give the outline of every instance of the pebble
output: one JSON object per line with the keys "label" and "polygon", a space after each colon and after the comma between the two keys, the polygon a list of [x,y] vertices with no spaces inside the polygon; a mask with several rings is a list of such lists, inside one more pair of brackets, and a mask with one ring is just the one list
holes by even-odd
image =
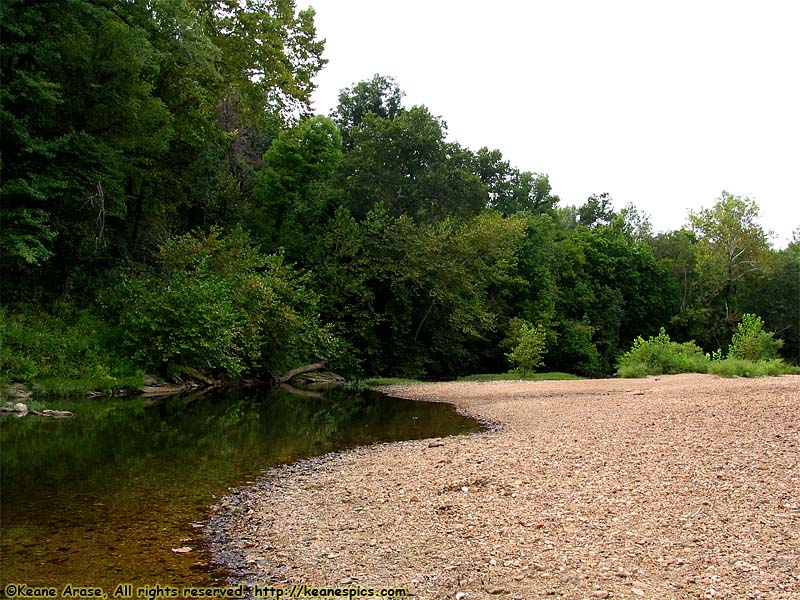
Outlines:
{"label": "pebble", "polygon": [[499,586],[492,586],[490,587],[484,588],[487,593],[491,595],[497,595],[509,593],[507,589]]}

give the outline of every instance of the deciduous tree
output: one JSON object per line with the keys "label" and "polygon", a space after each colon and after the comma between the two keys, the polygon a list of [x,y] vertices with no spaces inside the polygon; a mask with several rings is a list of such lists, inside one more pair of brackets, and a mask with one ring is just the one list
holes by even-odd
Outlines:
{"label": "deciduous tree", "polygon": [[726,344],[742,312],[738,297],[741,286],[757,276],[764,268],[770,252],[768,236],[757,222],[759,211],[757,203],[750,198],[735,196],[727,192],[722,192],[721,196],[711,208],[689,213],[689,223],[697,238],[694,248],[697,266],[699,287],[699,301],[712,310],[707,327],[714,332],[719,347]]}

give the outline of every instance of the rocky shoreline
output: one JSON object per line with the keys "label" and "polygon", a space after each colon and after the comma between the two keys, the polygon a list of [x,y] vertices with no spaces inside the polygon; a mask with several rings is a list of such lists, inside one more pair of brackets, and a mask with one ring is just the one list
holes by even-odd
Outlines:
{"label": "rocky shoreline", "polygon": [[697,374],[644,379],[548,382],[441,383],[389,388],[392,395],[453,403],[470,414],[503,426],[483,434],[378,445],[329,455],[269,470],[254,486],[236,490],[218,504],[205,529],[214,560],[227,566],[236,583],[286,585],[404,587],[419,600],[558,597],[569,598],[800,598],[800,376],[756,379],[723,379]]}

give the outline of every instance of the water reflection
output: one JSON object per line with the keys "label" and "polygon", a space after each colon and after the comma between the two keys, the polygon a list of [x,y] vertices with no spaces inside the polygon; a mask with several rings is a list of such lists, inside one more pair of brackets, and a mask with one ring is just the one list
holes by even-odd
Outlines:
{"label": "water reflection", "polygon": [[[73,411],[76,417],[63,420],[5,417],[0,422],[0,589],[12,581],[36,585],[98,585],[109,589],[121,582],[137,584],[209,585],[222,575],[207,570],[192,521],[204,519],[208,507],[230,487],[246,483],[270,466],[349,447],[383,441],[441,436],[478,430],[477,422],[458,415],[450,406],[393,399],[373,392],[352,392],[341,388],[325,393],[323,398],[292,394],[284,390],[235,390],[149,402],[139,398],[96,400],[85,399],[49,401],[50,407]],[[195,551],[177,555],[171,548],[193,547]]]}

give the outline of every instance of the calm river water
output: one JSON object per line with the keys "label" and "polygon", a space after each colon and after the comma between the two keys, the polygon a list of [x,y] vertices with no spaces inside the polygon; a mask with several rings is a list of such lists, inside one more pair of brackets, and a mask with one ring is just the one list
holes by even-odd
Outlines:
{"label": "calm river water", "polygon": [[[328,391],[323,399],[294,394],[281,390],[233,389],[195,397],[187,396],[151,401],[140,398],[110,399],[50,399],[31,402],[31,406],[74,411],[74,418],[57,420],[34,416],[0,418],[0,595],[8,583],[23,583],[33,586],[93,585],[112,590],[119,582],[137,585],[220,585],[224,574],[209,569],[196,523],[205,519],[210,506],[230,488],[252,482],[265,468],[303,458],[375,442],[433,437],[478,431],[479,423],[457,414],[450,405],[393,399],[374,392]],[[191,547],[192,552],[174,553],[172,548]]]}

